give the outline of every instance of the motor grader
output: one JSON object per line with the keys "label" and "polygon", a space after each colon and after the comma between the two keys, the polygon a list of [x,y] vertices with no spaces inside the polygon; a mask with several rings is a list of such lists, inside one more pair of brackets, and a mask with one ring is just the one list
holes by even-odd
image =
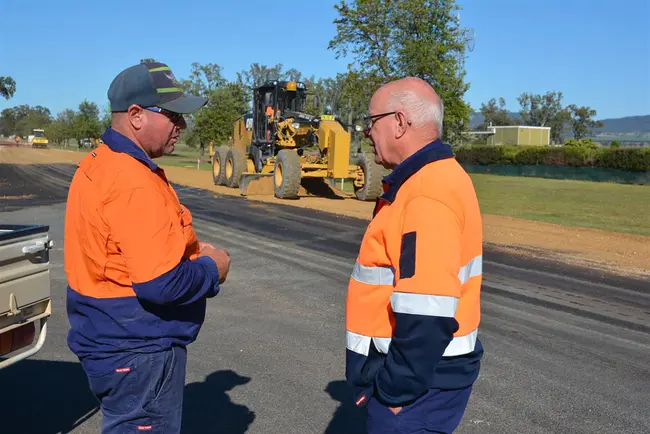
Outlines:
{"label": "motor grader", "polygon": [[[302,182],[306,178],[327,180],[331,186],[338,180],[352,181],[356,198],[365,201],[375,200],[382,192],[381,167],[375,163],[372,155],[358,154],[351,158],[351,136],[343,123],[332,115],[326,114],[315,116],[305,113],[308,91],[304,83],[293,81],[280,81],[274,80],[253,89],[253,100],[252,111],[234,120],[233,134],[227,146],[220,146],[210,151],[213,169],[213,181],[215,185],[223,185],[233,188],[239,187],[242,195],[246,195],[252,183],[272,179],[273,192],[276,197],[284,199],[294,199],[298,197]],[[314,107],[318,107],[318,99],[315,95]]]}

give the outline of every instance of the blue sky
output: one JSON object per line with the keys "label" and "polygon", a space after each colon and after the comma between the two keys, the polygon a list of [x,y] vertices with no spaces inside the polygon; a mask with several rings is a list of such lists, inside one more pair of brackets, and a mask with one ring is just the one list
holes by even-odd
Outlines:
{"label": "blue sky", "polygon": [[[236,72],[246,69],[254,62],[272,65],[278,63],[301,70],[304,75],[329,76],[345,71],[348,60],[337,58],[326,46],[337,30],[333,22],[336,16],[333,0],[291,1],[280,0],[235,2],[198,0],[144,2],[113,0],[109,2],[58,0],[6,0],[2,8],[3,31],[0,35],[0,75],[11,75],[17,82],[17,92],[12,100],[0,99],[0,110],[19,104],[45,105],[55,114],[67,108],[76,108],[84,98],[103,106],[107,103],[106,91],[112,79],[118,72],[145,57],[154,57],[169,64],[177,77],[184,78],[189,74],[192,62],[220,64],[227,78],[235,79]],[[466,63],[470,88],[465,97],[475,110],[492,97],[504,96],[509,110],[518,111],[517,96],[524,92],[543,93],[548,90],[563,91],[565,104],[587,105],[597,109],[599,119],[650,113],[650,0],[460,0],[462,24],[476,30],[476,44]],[[7,26],[16,29],[14,33],[6,32]]]}

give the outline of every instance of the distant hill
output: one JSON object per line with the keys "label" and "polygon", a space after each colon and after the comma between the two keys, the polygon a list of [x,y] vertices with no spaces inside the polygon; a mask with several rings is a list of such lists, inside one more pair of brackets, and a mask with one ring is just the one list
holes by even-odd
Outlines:
{"label": "distant hill", "polygon": [[620,118],[607,119],[603,119],[604,127],[600,128],[594,129],[594,134],[601,133],[650,133],[650,115],[645,115],[641,116],[632,116]]}
{"label": "distant hill", "polygon": [[[603,133],[650,133],[650,115],[642,115],[640,116],[632,116],[619,118],[601,119],[604,123],[604,127],[592,130],[594,134]],[[483,115],[479,112],[470,115],[470,128],[472,129],[477,127],[483,123],[484,119]],[[521,119],[520,113],[510,112],[508,116],[512,119]]]}
{"label": "distant hill", "polygon": [[[471,114],[470,115],[470,129],[473,129],[483,124],[484,120],[484,116],[479,112],[475,112]],[[519,113],[513,112],[509,112],[508,114],[511,119],[521,119],[521,117]]]}

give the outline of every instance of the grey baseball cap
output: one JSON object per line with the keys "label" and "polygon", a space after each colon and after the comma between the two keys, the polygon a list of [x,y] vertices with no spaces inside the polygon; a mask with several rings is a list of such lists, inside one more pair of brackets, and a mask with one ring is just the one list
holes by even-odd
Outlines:
{"label": "grey baseball cap", "polygon": [[128,68],[119,73],[110,85],[108,92],[108,98],[113,112],[120,112],[127,111],[130,105],[135,104],[144,107],[151,107],[156,106],[175,113],[186,114],[195,112],[207,103],[207,98],[185,94],[180,87],[172,71],[166,64],[156,62],[154,63],[142,63]]}

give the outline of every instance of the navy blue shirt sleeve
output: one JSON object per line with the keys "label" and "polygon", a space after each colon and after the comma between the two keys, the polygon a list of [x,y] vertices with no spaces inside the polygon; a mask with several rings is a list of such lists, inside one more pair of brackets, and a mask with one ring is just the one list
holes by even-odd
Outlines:
{"label": "navy blue shirt sleeve", "polygon": [[219,280],[219,273],[216,263],[210,257],[205,256],[192,260],[182,260],[179,265],[163,275],[146,282],[132,284],[138,298],[157,304],[172,304],[181,305],[194,303],[200,299],[214,297],[220,291]]}

